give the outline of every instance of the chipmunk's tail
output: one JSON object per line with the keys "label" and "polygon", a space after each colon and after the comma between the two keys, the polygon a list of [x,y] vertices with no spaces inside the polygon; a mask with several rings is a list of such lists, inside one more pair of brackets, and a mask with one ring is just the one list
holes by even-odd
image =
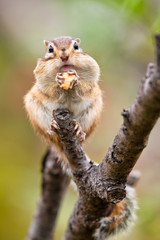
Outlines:
{"label": "chipmunk's tail", "polygon": [[103,240],[107,239],[111,236],[113,236],[121,232],[128,232],[132,226],[133,226],[136,219],[136,215],[135,213],[138,208],[134,188],[128,185],[126,187],[126,198],[121,201],[121,202],[114,204],[113,210],[111,214],[107,217],[105,217],[100,220],[99,227],[95,232],[94,234],[95,240]]}

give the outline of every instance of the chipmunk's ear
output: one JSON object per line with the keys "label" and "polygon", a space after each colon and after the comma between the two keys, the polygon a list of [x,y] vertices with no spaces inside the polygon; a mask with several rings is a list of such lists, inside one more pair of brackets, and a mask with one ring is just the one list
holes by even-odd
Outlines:
{"label": "chipmunk's ear", "polygon": [[50,41],[44,40],[43,42],[46,47],[48,46],[49,42]]}
{"label": "chipmunk's ear", "polygon": [[80,44],[81,41],[80,38],[76,38],[76,42]]}

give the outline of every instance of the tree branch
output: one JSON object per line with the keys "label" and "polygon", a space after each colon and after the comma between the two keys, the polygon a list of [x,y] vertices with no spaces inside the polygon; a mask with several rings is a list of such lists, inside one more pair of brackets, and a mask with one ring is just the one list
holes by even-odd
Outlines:
{"label": "tree branch", "polygon": [[43,160],[42,165],[42,172],[43,176],[42,185],[42,193],[38,203],[37,209],[33,220],[30,227],[26,240],[51,240],[52,238],[53,233],[55,225],[55,222],[62,198],[67,187],[69,182],[68,176],[62,171],[61,165],[57,156],[55,152],[51,147],[47,152]]}
{"label": "tree branch", "polygon": [[131,107],[127,110],[123,110],[122,114],[124,121],[109,150],[104,160],[101,164],[101,169],[106,172],[107,176],[116,179],[123,179],[120,181],[125,181],[127,176],[132,169],[147,143],[149,135],[159,116],[160,112],[160,33],[155,36],[156,44],[156,66],[149,64],[145,78],[141,82],[139,89],[138,95],[135,101]]}
{"label": "tree branch", "polygon": [[64,240],[79,240],[86,239],[90,240],[95,239],[94,234],[95,229],[99,228],[99,223],[102,218],[111,214],[113,207],[113,203],[117,203],[126,197],[125,186],[128,176],[134,166],[142,151],[146,146],[149,135],[159,116],[160,112],[160,34],[156,34],[156,39],[156,68],[153,64],[149,64],[145,78],[141,82],[137,97],[133,105],[128,110],[124,110],[122,114],[124,121],[107,154],[104,160],[98,165],[93,164],[92,161],[88,160],[81,145],[80,144],[77,139],[74,130],[74,123],[72,120],[72,115],[67,109],[60,109],[55,112],[54,116],[60,128],[58,132],[71,168],[74,180],[77,186],[79,193],[79,198],[76,204],[73,212],[70,218],[68,226]]}
{"label": "tree branch", "polygon": [[149,63],[146,75],[142,80],[139,89],[137,97],[135,101],[131,107],[127,110],[123,110],[122,114],[124,121],[109,150],[104,160],[101,164],[101,168],[106,172],[108,176],[114,179],[124,179],[121,181],[125,181],[127,176],[132,169],[147,143],[149,135],[159,116],[160,112],[160,33],[155,35],[156,51],[156,66],[153,65],[155,64]]}
{"label": "tree branch", "polygon": [[[145,78],[141,81],[137,97],[134,103],[128,110],[124,110],[122,114],[124,121],[109,150],[103,161],[98,165],[89,160],[85,153],[76,136],[75,127],[75,123],[72,118],[72,114],[66,109],[59,109],[54,113],[54,118],[57,122],[60,128],[57,130],[71,169],[73,178],[77,186],[79,194],[79,198],[70,217],[64,240],[102,240],[109,235],[110,228],[103,224],[100,229],[100,225],[103,219],[111,216],[114,210],[114,206],[124,199],[128,199],[126,192],[126,183],[133,187],[137,179],[137,174],[130,173],[140,155],[147,144],[149,135],[159,116],[160,112],[160,33],[155,35],[156,45],[156,65],[149,64]],[[54,151],[50,150],[44,159],[43,172],[42,195],[38,204],[37,210],[29,231],[28,236],[26,240],[51,240],[57,214],[62,197],[68,184],[68,178],[63,172]],[[94,234],[96,229],[99,229],[103,232],[105,231],[105,235],[98,237]]]}

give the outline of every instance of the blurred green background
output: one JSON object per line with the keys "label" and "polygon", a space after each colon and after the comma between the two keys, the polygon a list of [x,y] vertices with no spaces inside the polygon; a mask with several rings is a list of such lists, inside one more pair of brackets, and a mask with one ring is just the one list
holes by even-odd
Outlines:
{"label": "blurred green background", "polygon": [[[36,134],[29,123],[23,104],[23,97],[33,84],[34,80],[32,72],[35,67],[37,58],[44,56],[45,48],[42,42],[44,39],[49,40],[62,35],[68,35],[81,38],[81,47],[97,60],[101,68],[101,80],[100,84],[104,94],[104,109],[100,124],[94,135],[88,142],[85,148],[89,156],[96,161],[101,161],[110,145],[122,122],[121,111],[131,105],[136,95],[140,79],[145,75],[147,64],[154,60],[154,34],[160,30],[160,0],[102,0],[92,1],[84,0],[78,1],[28,0],[0,0],[0,108],[1,112],[0,123],[1,130],[0,137],[0,208],[0,240],[21,240],[25,238],[40,192],[41,174],[40,176],[41,160],[47,146]],[[160,150],[159,146],[160,140],[160,123],[158,122],[151,134],[148,145],[135,167],[141,171],[142,176],[137,188],[137,194],[139,203],[138,218],[136,225],[128,235],[115,239],[145,240],[160,240]],[[69,216],[77,198],[76,192],[70,187],[67,192],[58,219],[55,235],[55,240],[59,240],[63,236]]]}

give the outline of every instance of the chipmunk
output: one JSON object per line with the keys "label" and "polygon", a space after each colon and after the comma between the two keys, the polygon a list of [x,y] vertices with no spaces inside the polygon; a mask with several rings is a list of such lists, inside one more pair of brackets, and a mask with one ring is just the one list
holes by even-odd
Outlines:
{"label": "chipmunk", "polygon": [[60,157],[66,162],[67,162],[59,137],[53,129],[58,127],[53,118],[52,111],[61,108],[67,108],[73,113],[73,117],[76,121],[75,128],[78,138],[82,142],[93,132],[99,120],[102,108],[102,94],[98,82],[100,74],[100,70],[96,61],[86,53],[84,53],[80,47],[80,39],[65,36],[56,38],[51,41],[44,40],[44,45],[46,46],[47,50],[44,58],[38,59],[37,65],[34,71],[34,75],[36,80],[34,85],[25,97],[25,107],[28,113],[31,122],[36,131],[43,135],[46,140],[53,145],[54,145]]}
{"label": "chipmunk", "polygon": [[[67,159],[65,155],[59,138],[56,132],[58,126],[53,117],[53,110],[60,108],[67,108],[72,112],[75,120],[75,128],[79,141],[83,142],[94,130],[99,120],[102,109],[102,94],[98,83],[100,74],[100,70],[97,62],[80,48],[80,39],[69,37],[59,37],[51,41],[44,41],[47,51],[44,58],[38,59],[37,65],[34,71],[35,78],[36,80],[34,85],[24,98],[25,106],[31,122],[33,126],[48,142],[54,146],[63,164],[67,164]],[[99,228],[95,230],[94,237],[98,240],[102,240],[122,229],[126,229],[128,222],[132,222],[135,218],[134,211],[136,208],[136,202],[134,198],[134,190],[128,186],[126,198],[119,203],[114,204],[113,210],[109,216],[102,219],[99,224]]]}

